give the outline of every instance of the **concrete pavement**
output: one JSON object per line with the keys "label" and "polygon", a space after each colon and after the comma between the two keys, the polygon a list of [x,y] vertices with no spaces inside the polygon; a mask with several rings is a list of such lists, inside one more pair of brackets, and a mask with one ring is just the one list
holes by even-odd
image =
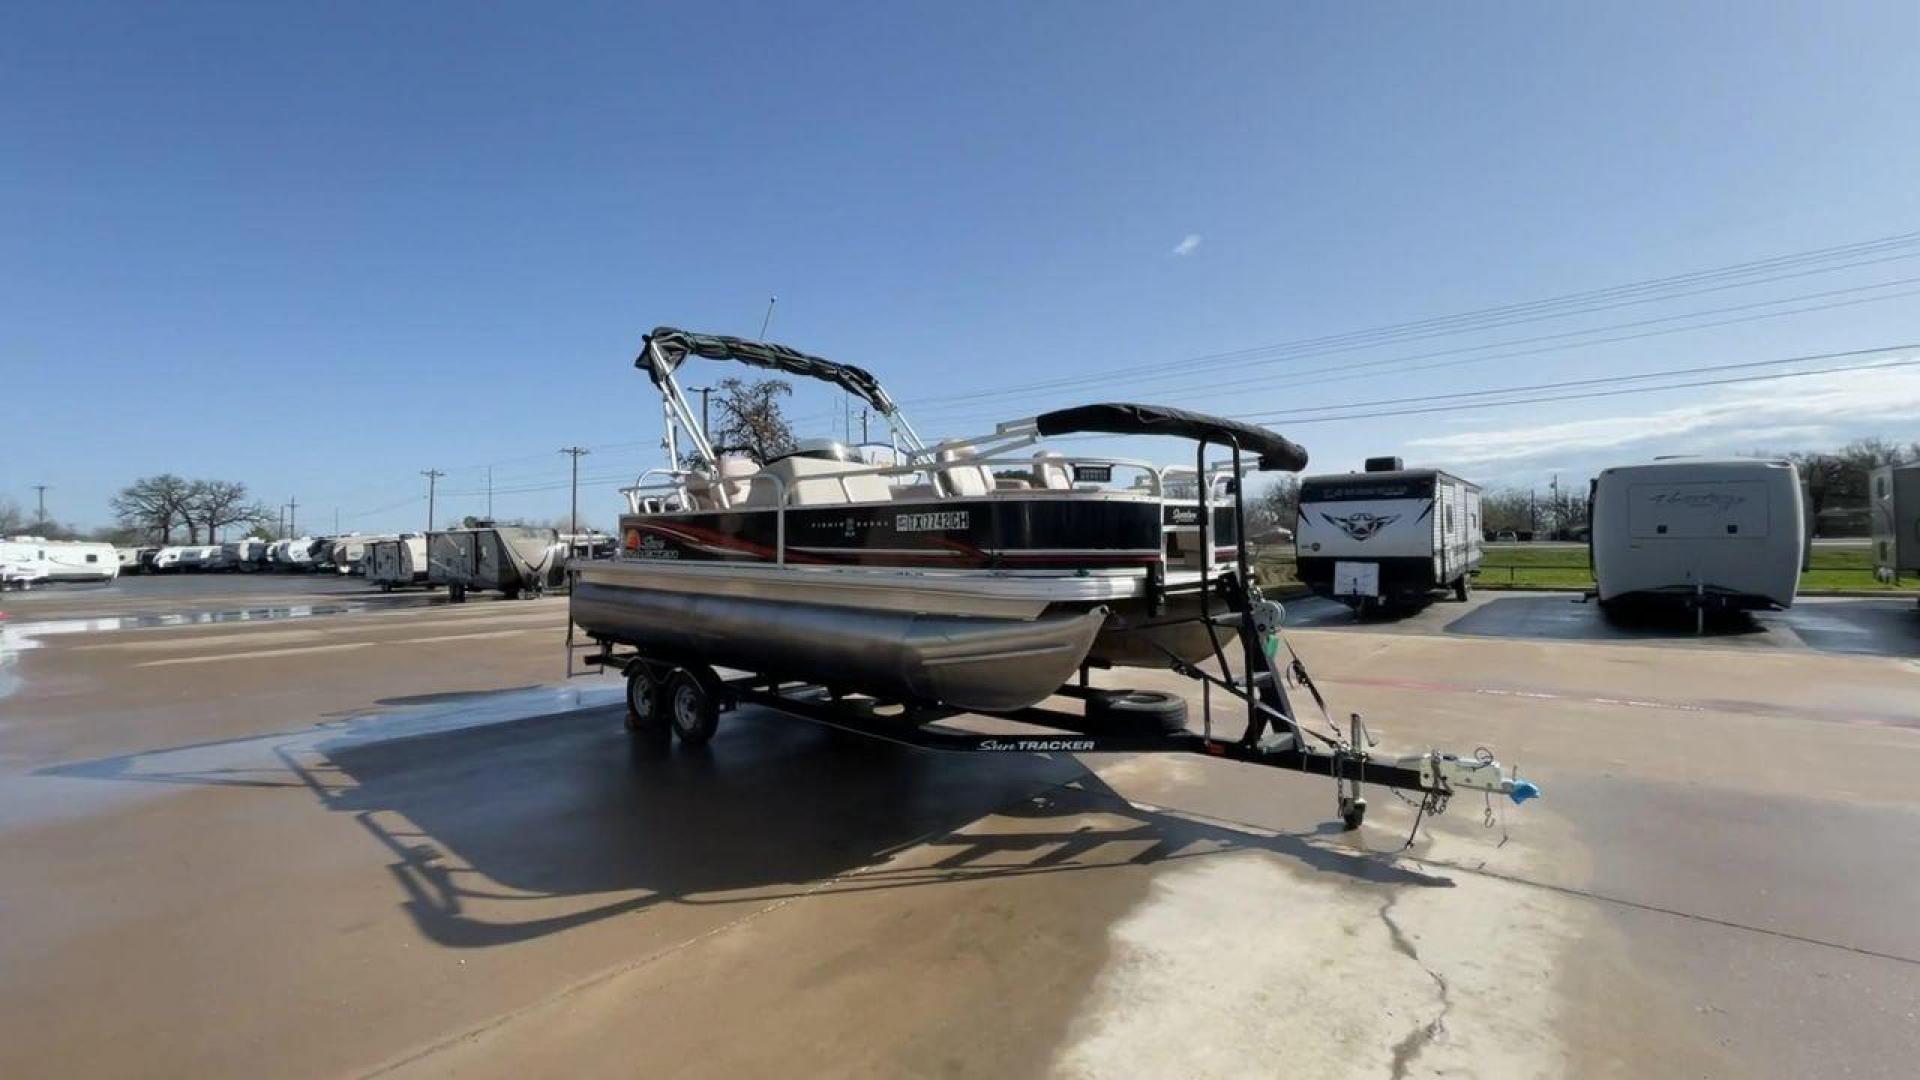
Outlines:
{"label": "concrete pavement", "polygon": [[[1403,855],[1412,810],[1381,789],[1360,834],[1338,832],[1326,781],[1193,757],[951,757],[876,744],[754,709],[728,715],[710,749],[659,751],[629,740],[610,679],[560,679],[564,600],[541,600],[36,633],[31,614],[12,609],[0,646],[0,1065],[4,1075],[495,1073],[743,1075],[1907,1076],[1920,1049],[1920,685],[1920,655],[1517,637],[1361,625],[1297,631],[1295,641],[1340,709],[1362,710],[1389,747],[1489,745],[1545,786],[1548,800],[1495,816],[1462,799]],[[1128,672],[1129,684],[1180,685],[1165,675]]]}

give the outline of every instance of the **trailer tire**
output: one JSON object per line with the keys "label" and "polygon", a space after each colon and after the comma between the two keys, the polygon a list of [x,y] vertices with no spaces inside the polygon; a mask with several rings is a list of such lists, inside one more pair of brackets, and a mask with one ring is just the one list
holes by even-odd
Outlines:
{"label": "trailer tire", "polygon": [[463,584],[455,583],[448,584],[449,603],[458,604],[466,602],[466,589]]}
{"label": "trailer tire", "polygon": [[664,734],[666,730],[660,705],[661,682],[643,661],[633,661],[627,670],[625,727],[631,732],[639,734]]}
{"label": "trailer tire", "polygon": [[1187,705],[1184,699],[1171,693],[1147,690],[1096,691],[1086,698],[1085,715],[1091,733],[1156,735],[1176,733],[1186,729]]}
{"label": "trailer tire", "polygon": [[1471,599],[1472,590],[1470,576],[1464,574],[1454,582],[1454,595],[1457,602],[1466,603]]}
{"label": "trailer tire", "polygon": [[684,746],[700,746],[708,742],[716,732],[719,712],[717,699],[705,681],[691,671],[681,668],[675,670],[666,682],[663,700],[666,706],[667,719]]}

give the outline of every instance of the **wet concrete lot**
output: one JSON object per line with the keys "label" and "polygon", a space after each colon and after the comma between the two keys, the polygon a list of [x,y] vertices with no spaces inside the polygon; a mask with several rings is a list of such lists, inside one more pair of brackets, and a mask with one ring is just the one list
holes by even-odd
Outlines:
{"label": "wet concrete lot", "polygon": [[[1493,748],[1546,788],[1547,800],[1496,814],[1461,799],[1402,855],[1412,810],[1378,788],[1363,831],[1338,833],[1327,781],[1191,757],[941,756],[837,734],[754,708],[728,715],[706,751],[652,750],[621,730],[617,683],[561,676],[564,600],[447,604],[369,594],[352,583],[272,580],[0,598],[0,1075],[337,1075],[348,1074],[1306,1076],[1911,1076],[1920,1041],[1920,649],[1896,614],[1920,620],[1910,601],[1829,601],[1708,636],[1606,626],[1566,597],[1492,593],[1386,625],[1294,604],[1295,642],[1340,710],[1363,711],[1387,747]],[[1158,673],[1127,673],[1130,684],[1179,685]]]}

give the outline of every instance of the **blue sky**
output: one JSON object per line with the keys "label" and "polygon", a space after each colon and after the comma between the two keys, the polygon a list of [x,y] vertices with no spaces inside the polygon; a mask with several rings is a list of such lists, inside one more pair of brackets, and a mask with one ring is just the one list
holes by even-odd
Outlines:
{"label": "blue sky", "polygon": [[[28,506],[40,482],[58,519],[105,524],[110,492],[139,474],[167,471],[244,480],[268,503],[298,496],[306,524],[372,530],[422,524],[425,467],[447,469],[441,516],[482,510],[485,465],[494,464],[498,514],[550,517],[566,510],[564,444],[586,444],[582,512],[610,525],[621,479],[658,462],[659,408],[630,361],[644,331],[661,323],[751,336],[777,293],[771,339],[875,369],[925,433],[956,434],[1079,400],[1133,398],[1245,414],[1920,342],[1920,247],[1660,302],[1322,355],[1271,349],[1228,371],[1185,361],[1920,231],[1918,5],[1285,4],[465,5],[35,5],[9,11],[0,45],[0,493]],[[1920,439],[1920,368],[1705,389],[1277,427],[1309,446],[1319,469],[1390,451],[1494,483],[1525,483],[1654,454],[1828,445],[1865,432]],[[811,431],[834,425],[834,396],[806,386],[791,411]],[[1590,345],[1624,323],[1657,319],[1658,335]],[[1406,358],[1445,350],[1457,363],[1418,371]]]}

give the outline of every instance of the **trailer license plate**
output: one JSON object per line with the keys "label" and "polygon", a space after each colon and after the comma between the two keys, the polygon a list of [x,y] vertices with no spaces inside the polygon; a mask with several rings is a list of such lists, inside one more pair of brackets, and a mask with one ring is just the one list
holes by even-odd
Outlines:
{"label": "trailer license plate", "polygon": [[1360,596],[1377,598],[1379,594],[1379,565],[1371,562],[1335,561],[1334,596]]}

